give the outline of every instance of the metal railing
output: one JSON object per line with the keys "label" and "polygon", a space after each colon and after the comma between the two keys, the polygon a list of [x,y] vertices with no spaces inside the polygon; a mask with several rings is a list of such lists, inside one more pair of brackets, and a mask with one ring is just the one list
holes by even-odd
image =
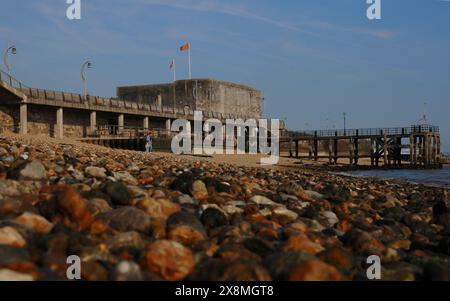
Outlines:
{"label": "metal railing", "polygon": [[291,138],[296,139],[294,138],[327,137],[343,137],[347,136],[352,137],[377,136],[381,136],[386,135],[390,136],[397,135],[407,135],[423,133],[439,133],[439,127],[435,126],[425,125],[414,125],[409,127],[383,128],[350,129],[330,130],[306,131],[292,131],[284,132],[280,137],[287,139]]}
{"label": "metal railing", "polygon": [[144,138],[149,132],[152,137],[157,138],[172,138],[176,133],[171,132],[166,129],[158,128],[154,128],[144,129],[143,127],[131,126],[105,125],[102,125],[96,127],[94,131],[90,130],[88,132],[88,137],[105,138],[112,138],[110,137],[119,138]]}
{"label": "metal railing", "polygon": [[20,89],[27,88],[26,86],[9,74],[5,72],[0,69],[0,81],[3,82],[4,82],[11,86],[11,87]]}
{"label": "metal railing", "polygon": [[[13,87],[18,89],[30,98],[65,102],[70,103],[87,104],[92,105],[105,106],[114,108],[131,109],[150,112],[172,114],[182,116],[191,117],[195,114],[193,109],[186,110],[183,108],[164,106],[158,106],[144,103],[140,103],[123,99],[115,98],[105,98],[97,96],[86,95],[43,89],[31,88],[25,85],[4,71],[0,70],[0,81],[4,82]],[[202,113],[204,118],[231,119],[245,119],[254,117],[232,114],[212,112],[205,112]]]}

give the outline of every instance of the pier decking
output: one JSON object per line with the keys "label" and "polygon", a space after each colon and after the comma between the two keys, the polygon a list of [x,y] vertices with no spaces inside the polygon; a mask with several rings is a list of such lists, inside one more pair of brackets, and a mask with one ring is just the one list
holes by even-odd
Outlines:
{"label": "pier decking", "polygon": [[[410,166],[430,168],[437,168],[441,167],[440,156],[440,138],[439,127],[427,125],[415,125],[410,127],[388,128],[353,129],[345,130],[329,130],[298,132],[287,132],[282,136],[281,141],[290,143],[290,156],[294,156],[298,158],[311,159],[317,161],[324,158],[328,159],[330,164],[337,164],[338,160],[343,158],[348,159],[350,165],[358,165],[360,158],[370,158],[371,162],[371,166],[379,166],[381,160],[384,167],[399,167],[406,164]],[[308,155],[300,155],[300,143],[307,144],[308,148]],[[360,147],[362,140],[369,144],[369,151],[362,152]],[[320,144],[326,144],[326,154],[319,154]],[[340,149],[339,145],[344,141],[347,149]]]}

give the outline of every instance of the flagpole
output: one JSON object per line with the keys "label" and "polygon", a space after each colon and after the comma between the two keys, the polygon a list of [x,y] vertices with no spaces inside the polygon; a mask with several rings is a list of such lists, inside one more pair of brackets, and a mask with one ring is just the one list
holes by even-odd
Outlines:
{"label": "flagpole", "polygon": [[175,83],[176,79],[176,62],[174,58],[173,60],[173,80]]}
{"label": "flagpole", "polygon": [[189,45],[188,53],[189,67],[189,79],[192,79],[191,66],[191,56],[190,43]]}

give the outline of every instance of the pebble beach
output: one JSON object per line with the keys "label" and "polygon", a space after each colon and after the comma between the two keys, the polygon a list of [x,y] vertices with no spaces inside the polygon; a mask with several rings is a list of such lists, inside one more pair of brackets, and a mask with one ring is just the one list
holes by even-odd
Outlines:
{"label": "pebble beach", "polygon": [[450,280],[450,190],[432,186],[366,178],[352,178],[297,166],[293,168],[247,166],[208,159],[157,153],[117,150],[74,142],[5,134],[0,137],[0,280],[66,280],[67,256],[76,255],[81,258],[81,276],[83,280],[142,281],[178,281],[182,280],[205,281],[280,281],[327,281],[366,280],[367,258],[376,254],[381,260],[383,280]]}

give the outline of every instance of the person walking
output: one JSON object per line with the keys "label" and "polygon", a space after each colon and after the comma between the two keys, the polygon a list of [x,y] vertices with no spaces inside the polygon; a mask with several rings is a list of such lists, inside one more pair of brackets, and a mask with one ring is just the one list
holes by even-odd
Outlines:
{"label": "person walking", "polygon": [[146,142],[145,146],[146,150],[147,153],[152,152],[153,144],[153,142],[150,132],[149,132],[146,137]]}

